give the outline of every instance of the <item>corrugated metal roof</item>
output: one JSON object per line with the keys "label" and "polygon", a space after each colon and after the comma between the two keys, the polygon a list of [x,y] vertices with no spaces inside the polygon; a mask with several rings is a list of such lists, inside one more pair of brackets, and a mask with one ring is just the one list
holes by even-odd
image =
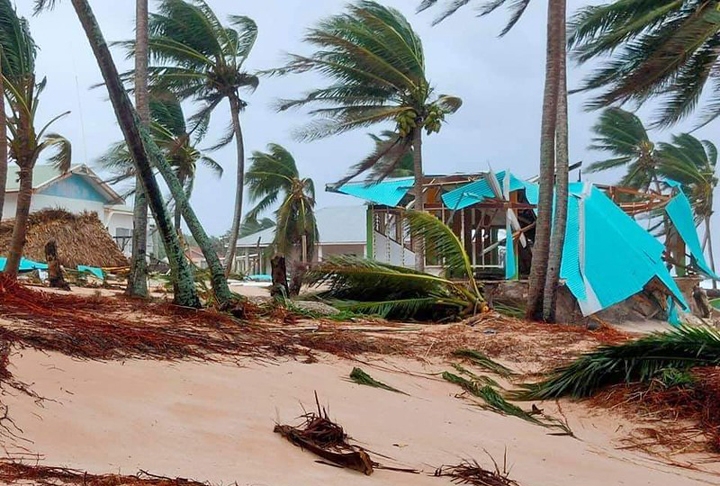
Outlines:
{"label": "corrugated metal roof", "polygon": [[[367,227],[366,223],[367,207],[363,205],[350,206],[328,207],[317,210],[315,214],[321,244],[336,244],[340,245],[361,244],[367,244]],[[260,237],[260,246],[267,246],[274,240],[275,228],[273,227],[261,231],[238,240],[237,247],[255,247]]]}
{"label": "corrugated metal roof", "polygon": [[338,188],[333,189],[333,192],[337,192],[357,197],[374,203],[393,207],[398,205],[413,186],[415,180],[411,177],[406,178],[390,179],[369,185],[365,182],[350,182]]}
{"label": "corrugated metal roof", "polygon": [[678,194],[666,205],[665,210],[679,234],[685,243],[696,267],[703,273],[710,278],[719,279],[706,262],[704,255],[698,236],[694,222],[693,211],[690,202],[681,189]]}
{"label": "corrugated metal roof", "polygon": [[[464,208],[481,202],[487,198],[492,198],[496,197],[487,180],[484,177],[475,181],[448,192],[442,195],[442,200],[446,207],[453,210],[459,210]],[[525,184],[510,173],[510,191],[520,190],[525,188]],[[497,173],[497,178],[501,185],[504,183],[505,171]]]}
{"label": "corrugated metal roof", "polygon": [[[662,261],[663,245],[642,228],[599,189],[593,187],[581,194],[575,193],[573,199],[579,197],[578,204],[568,204],[568,229],[563,261],[561,277],[567,281],[568,287],[578,300],[584,315],[588,315],[618,303],[641,291],[652,278],[657,277],[664,283],[683,307],[687,308],[687,304]],[[575,243],[573,233],[576,218],[580,229],[576,249],[572,247]],[[580,274],[575,273],[575,254],[577,250]],[[579,287],[585,287],[584,296]]]}

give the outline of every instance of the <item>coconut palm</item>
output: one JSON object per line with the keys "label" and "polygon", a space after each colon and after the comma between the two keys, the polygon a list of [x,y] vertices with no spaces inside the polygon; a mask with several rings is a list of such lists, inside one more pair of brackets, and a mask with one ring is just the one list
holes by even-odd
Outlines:
{"label": "coconut palm", "polygon": [[[196,147],[189,134],[181,104],[174,94],[166,91],[153,91],[150,96],[149,107],[151,117],[150,132],[153,140],[163,153],[166,159],[173,169],[184,190],[185,197],[189,200],[192,194],[198,163],[203,165],[214,172],[218,177],[222,175],[223,170],[219,163]],[[131,155],[124,142],[117,142],[97,161],[102,167],[115,173],[116,177],[112,179],[114,183],[121,182],[135,176]],[[174,209],[174,224],[176,229],[180,229],[182,217],[182,207],[176,203]]]}
{"label": "coconut palm", "polygon": [[53,119],[41,128],[37,128],[36,114],[40,96],[46,85],[46,79],[37,81],[35,71],[36,47],[28,27],[27,21],[18,17],[16,12],[9,0],[0,0],[0,20],[3,34],[0,38],[0,44],[3,54],[4,97],[10,110],[10,114],[7,127],[10,133],[9,148],[9,158],[18,166],[19,190],[15,221],[5,273],[14,278],[17,274],[24,247],[32,196],[33,171],[37,161],[43,152],[54,149],[56,153],[49,160],[62,172],[68,171],[71,163],[71,151],[70,142],[62,136],[47,131],[53,122],[67,114],[65,113]]}
{"label": "coconut palm", "polygon": [[[72,5],[85,32],[98,64],[119,124],[134,160],[135,167],[142,180],[142,185],[166,250],[174,278],[176,302],[188,306],[200,306],[192,272],[185,258],[177,233],[174,229],[163,200],[161,192],[153,173],[153,166],[157,168],[167,184],[174,199],[181,203],[184,219],[193,236],[202,250],[210,270],[214,295],[221,309],[230,305],[237,299],[230,291],[219,259],[212,247],[212,243],[185,197],[183,189],[169,164],[142,125],[123,86],[122,80],[91,8],[87,0],[71,0]],[[55,5],[58,0],[36,0],[35,5],[36,12]]]}
{"label": "coconut palm", "polygon": [[702,92],[707,86],[711,92],[708,101],[704,103],[703,122],[709,121],[720,115],[720,91],[717,84],[720,38],[720,15],[715,1],[687,0],[624,0],[583,8],[573,18],[570,27],[570,43],[574,50],[574,56],[580,64],[601,57],[604,61],[585,81],[579,90],[600,92],[589,104],[590,109],[631,102],[640,104],[652,98],[659,98],[661,103],[654,120],[659,126],[669,126],[696,110]]}
{"label": "coconut palm", "polygon": [[[541,128],[539,196],[533,256],[529,282],[527,317],[536,320],[555,321],[555,308],[566,225],[568,172],[569,168],[568,138],[566,59],[566,0],[548,0],[546,69]],[[488,15],[504,5],[510,9],[511,17],[499,36],[507,34],[520,19],[528,7],[530,0],[490,0],[480,3],[478,10],[480,16]],[[472,0],[454,0],[450,5],[433,23],[439,23],[466,5],[470,4]],[[422,0],[418,10],[422,11],[436,5],[439,0]],[[555,194],[555,217],[553,221],[553,194]]]}
{"label": "coconut palm", "polygon": [[680,182],[683,190],[688,197],[693,208],[698,224],[703,223],[705,232],[703,243],[703,250],[708,252],[711,267],[715,272],[715,267],[711,233],[711,218],[713,214],[713,195],[718,183],[718,178],[715,173],[718,155],[717,147],[709,140],[699,140],[688,133],[672,136],[672,143],[658,143],[657,158],[659,162],[657,169],[658,173],[665,178]]}
{"label": "coconut palm", "polygon": [[[329,288],[322,296],[333,301],[337,307],[359,313],[378,314],[388,318],[405,319],[423,319],[438,320],[470,315],[483,310],[484,300],[474,276],[470,259],[457,235],[442,221],[430,213],[415,211],[406,211],[403,216],[412,235],[432,243],[435,251],[444,256],[446,275],[438,276],[351,256],[334,256],[324,261],[308,273],[308,280],[311,285],[323,285]],[[450,279],[450,275],[459,276],[464,280]]]}
{"label": "coconut palm", "polygon": [[[2,217],[5,199],[5,190],[7,182],[8,168],[8,149],[7,126],[7,115],[4,100],[4,84],[3,73],[6,71],[3,69],[4,57],[2,53],[2,49],[0,49],[0,221]],[[0,29],[0,35],[4,35],[4,31]],[[0,18],[0,24],[4,23]]]}
{"label": "coconut palm", "polygon": [[[427,77],[422,41],[407,20],[399,11],[368,0],[361,0],[347,7],[346,12],[326,18],[304,36],[304,41],[317,49],[308,56],[292,54],[284,67],[273,70],[273,74],[316,72],[329,79],[331,84],[313,89],[299,99],[282,101],[278,106],[280,110],[300,107],[315,106],[310,112],[317,120],[297,134],[301,140],[314,140],[381,123],[395,124],[396,138],[391,142],[406,151],[412,145],[414,158],[415,194],[415,209],[423,210],[422,132],[429,134],[439,131],[447,115],[456,111],[461,106],[461,100],[455,96],[435,95]],[[358,164],[348,179],[374,166],[383,156],[382,150]],[[422,269],[424,265],[424,253],[421,241],[415,241],[416,268]]]}
{"label": "coconut palm", "polygon": [[[129,296],[147,297],[147,261],[146,257],[148,225],[148,204],[146,196],[142,189],[142,183],[136,175],[135,188],[136,188],[133,207],[133,224],[131,265],[127,283],[126,292]],[[150,122],[148,76],[148,38],[149,34],[148,21],[149,10],[148,5],[148,0],[136,0],[136,40],[134,89],[135,99],[135,106],[141,121],[147,129]]]}
{"label": "coconut palm", "polygon": [[610,158],[592,163],[588,168],[588,172],[597,172],[625,168],[626,172],[620,181],[620,185],[646,191],[652,188],[659,192],[661,187],[658,171],[658,156],[655,144],[650,140],[647,130],[638,116],[620,108],[613,107],[603,111],[592,129],[594,134],[590,149],[609,153]]}
{"label": "coconut palm", "polygon": [[[192,118],[194,126],[191,131],[203,134],[207,129],[211,115],[222,101],[229,101],[231,120],[231,130],[213,148],[225,146],[235,140],[237,156],[237,177],[235,207],[231,231],[229,253],[226,258],[226,275],[232,267],[239,228],[241,224],[245,167],[244,143],[239,113],[248,105],[240,96],[241,90],[255,90],[259,82],[256,76],[245,71],[243,66],[257,38],[257,27],[254,21],[247,17],[232,15],[228,17],[228,26],[224,25],[204,0],[161,0],[157,13],[150,15],[150,32],[149,47],[152,63],[149,69],[151,85],[175,91],[181,99],[191,98],[202,103],[202,108]],[[133,41],[124,44],[133,52],[135,48]]]}
{"label": "coconut palm", "polygon": [[[368,134],[375,144],[373,152],[364,160],[352,167],[351,178],[357,175],[356,171],[359,169],[365,172],[365,167],[369,166],[368,182],[373,182],[380,181],[387,177],[410,177],[414,176],[414,156],[412,144],[403,143],[402,139],[398,137],[397,133],[389,130],[384,130],[379,135]],[[340,184],[347,182],[348,178],[340,181]]]}
{"label": "coconut palm", "polygon": [[274,241],[272,245],[275,251],[283,256],[291,257],[297,250],[300,254],[302,263],[311,262],[318,238],[318,232],[314,213],[315,199],[314,182],[309,178],[301,178],[294,157],[283,147],[276,144],[269,144],[266,152],[254,151],[250,159],[252,163],[246,175],[250,200],[257,204],[248,212],[246,222],[256,222],[259,215],[271,208],[279,201],[279,206],[275,211],[276,220]]}

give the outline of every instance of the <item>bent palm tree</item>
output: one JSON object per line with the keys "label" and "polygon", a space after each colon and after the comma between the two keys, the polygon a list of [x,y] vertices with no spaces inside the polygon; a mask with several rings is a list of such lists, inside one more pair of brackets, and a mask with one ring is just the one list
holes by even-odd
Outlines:
{"label": "bent palm tree", "polygon": [[4,99],[11,111],[7,127],[10,133],[9,148],[9,158],[19,166],[19,188],[15,219],[9,253],[5,271],[11,278],[16,278],[23,251],[31,205],[33,180],[33,171],[40,156],[45,150],[56,149],[57,153],[49,159],[61,173],[68,171],[71,163],[71,149],[70,142],[60,135],[48,132],[49,127],[66,113],[57,116],[40,129],[36,129],[36,114],[41,94],[46,84],[46,79],[36,82],[35,63],[37,50],[26,20],[18,17],[14,8],[8,0],[0,0],[0,18],[3,22],[3,34],[0,38],[0,44],[3,55]]}
{"label": "bent palm tree", "polygon": [[[219,178],[222,174],[223,170],[219,163],[196,147],[188,132],[184,115],[181,104],[175,95],[169,92],[159,92],[155,89],[150,95],[149,105],[151,122],[149,126],[151,137],[155,143],[160,149],[175,173],[184,190],[185,197],[189,200],[192,194],[198,164],[202,164],[214,172]],[[118,175],[113,179],[114,183],[121,182],[135,176],[131,155],[124,142],[117,142],[107,152],[98,159],[98,163],[104,168],[114,172]],[[180,230],[182,214],[181,206],[175,202],[174,213],[174,223],[176,230]]]}
{"label": "bent palm tree", "polygon": [[[184,218],[195,239],[202,250],[211,272],[211,280],[215,296],[221,308],[229,306],[236,298],[230,291],[218,257],[212,247],[212,243],[203,229],[190,205],[185,200],[183,189],[171,168],[141,123],[130,101],[97,21],[87,0],[71,0],[78,19],[83,27],[100,69],[119,123],[135,163],[135,168],[141,176],[144,190],[167,252],[176,287],[175,301],[183,305],[196,307],[200,305],[193,277],[181,247],[178,236],[167,213],[161,193],[153,173],[153,165],[157,168],[167,183],[173,197],[182,204]],[[35,7],[37,12],[54,5],[57,0],[36,0]]]}
{"label": "bent palm tree", "polygon": [[[538,211],[529,286],[527,317],[536,320],[554,321],[561,260],[566,228],[568,172],[569,168],[568,139],[566,52],[566,0],[548,0],[546,69],[541,128],[540,166]],[[508,6],[512,16],[499,36],[507,34],[520,19],[530,4],[530,0],[487,0],[479,6],[479,16],[488,15],[503,6]],[[470,0],[455,0],[433,23],[439,23],[472,1]],[[439,0],[423,0],[417,10],[421,11],[436,5]],[[555,191],[555,217],[553,222],[553,195]]]}
{"label": "bent palm tree", "polygon": [[442,276],[437,276],[353,256],[338,256],[329,258],[309,273],[308,280],[311,285],[327,285],[330,289],[321,296],[338,301],[333,303],[340,308],[360,313],[378,314],[388,318],[405,319],[445,319],[473,314],[482,310],[484,302],[480,289],[474,277],[470,260],[461,242],[449,227],[432,214],[416,211],[406,211],[404,218],[412,235],[432,242],[437,252],[444,256],[446,275],[461,276],[468,284]]}
{"label": "bent palm tree", "polygon": [[245,176],[249,190],[250,200],[257,203],[248,213],[246,222],[256,222],[259,215],[272,207],[280,200],[280,205],[276,211],[275,237],[272,245],[277,253],[289,257],[298,249],[303,263],[311,262],[318,239],[318,232],[314,213],[315,199],[315,191],[312,179],[300,177],[294,158],[283,146],[269,143],[267,152],[254,151],[251,157],[252,164]]}
{"label": "bent palm tree", "polygon": [[717,84],[717,72],[720,65],[720,14],[715,1],[686,0],[627,0],[582,8],[572,19],[570,43],[574,48],[574,58],[582,64],[602,56],[604,62],[586,80],[578,91],[600,91],[587,106],[592,109],[631,102],[640,104],[652,98],[659,98],[661,103],[654,120],[658,126],[668,126],[689,115],[697,108],[702,92],[709,84],[711,93],[703,114],[703,122],[708,122],[720,115],[720,91]]}
{"label": "bent palm tree", "polygon": [[717,148],[712,142],[705,140],[701,141],[689,134],[681,134],[672,137],[672,143],[660,143],[658,150],[658,173],[664,177],[681,183],[683,190],[691,202],[698,224],[703,223],[705,232],[703,243],[703,250],[708,252],[712,270],[715,271],[714,257],[711,234],[711,219],[713,212],[714,192],[718,184],[718,178],[715,173],[718,156]]}
{"label": "bent palm tree", "polygon": [[660,182],[658,176],[658,156],[655,144],[651,141],[641,120],[634,114],[619,108],[609,108],[603,111],[598,121],[592,128],[594,135],[589,149],[608,152],[612,158],[592,163],[588,168],[588,172],[597,172],[625,167],[627,172],[620,181],[620,185],[646,191],[652,186],[655,190],[660,191]]}
{"label": "bent palm tree", "polygon": [[[402,152],[412,147],[415,184],[415,210],[423,210],[422,132],[429,134],[439,131],[447,115],[459,109],[462,100],[454,96],[442,95],[436,96],[427,78],[424,53],[421,40],[407,20],[399,11],[368,0],[361,0],[346,8],[345,13],[329,17],[310,30],[303,40],[317,49],[309,56],[291,54],[287,65],[269,73],[282,75],[292,73],[316,72],[332,80],[332,84],[312,90],[298,100],[281,101],[279,110],[309,106],[316,106],[310,112],[317,120],[298,134],[301,140],[314,140],[381,123],[393,122],[397,135],[389,145],[400,147]],[[374,166],[387,152],[377,151],[354,168],[347,180]],[[420,240],[414,242],[417,269],[424,268],[424,252]]]}
{"label": "bent palm tree", "polygon": [[[231,116],[231,130],[213,148],[225,146],[235,140],[237,155],[237,177],[235,206],[225,270],[226,275],[231,272],[242,212],[245,165],[244,144],[239,114],[248,104],[239,96],[242,89],[256,90],[259,82],[257,77],[245,71],[243,66],[257,38],[257,27],[254,21],[247,17],[232,15],[228,17],[229,26],[224,26],[204,0],[161,0],[158,13],[150,15],[150,29],[149,50],[153,63],[149,69],[151,85],[174,91],[181,99],[191,98],[203,104],[199,112],[192,117],[193,125],[191,132],[205,133],[212,113],[223,100],[228,99]],[[135,46],[133,42],[124,43],[132,52]]]}
{"label": "bent palm tree", "polygon": [[[373,151],[366,159],[355,165],[352,169],[354,171],[358,169],[365,170],[365,167],[369,167],[368,181],[373,182],[380,181],[387,177],[410,177],[414,176],[414,154],[412,146],[405,143],[398,137],[397,133],[389,130],[384,130],[378,135],[370,134],[370,138],[374,141],[375,147]],[[338,182],[341,184],[350,180],[347,178]],[[358,174],[352,172],[352,177]]]}

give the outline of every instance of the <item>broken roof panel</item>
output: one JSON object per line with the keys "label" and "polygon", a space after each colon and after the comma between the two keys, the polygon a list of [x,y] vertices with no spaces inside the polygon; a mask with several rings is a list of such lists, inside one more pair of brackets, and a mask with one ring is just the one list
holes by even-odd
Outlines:
{"label": "broken roof panel", "polygon": [[373,183],[369,184],[365,181],[359,182],[350,182],[333,190],[337,192],[358,197],[377,204],[396,207],[413,186],[415,180],[411,177],[406,178],[387,179],[377,183]]}
{"label": "broken roof panel", "polygon": [[[487,198],[495,198],[494,192],[485,177],[448,192],[442,196],[443,203],[450,209],[455,210],[459,210],[481,202]],[[510,173],[510,191],[520,190],[525,188],[525,183],[514,176]],[[501,185],[504,183],[506,171],[502,171],[497,174],[497,178]]]}
{"label": "broken roof panel", "polygon": [[678,193],[666,206],[665,210],[680,236],[684,241],[692,259],[694,266],[700,271],[708,277],[716,280],[720,279],[713,271],[706,262],[696,229],[691,205],[686,195],[680,189]]}

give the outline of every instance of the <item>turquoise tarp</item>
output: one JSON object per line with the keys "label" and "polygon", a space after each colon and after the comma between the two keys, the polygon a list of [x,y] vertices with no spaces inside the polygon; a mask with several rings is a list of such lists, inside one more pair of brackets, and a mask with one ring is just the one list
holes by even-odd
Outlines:
{"label": "turquoise tarp", "polygon": [[716,280],[720,279],[712,270],[706,262],[696,229],[692,208],[690,202],[685,194],[680,190],[676,196],[666,205],[665,210],[670,219],[685,243],[695,267],[708,277]]}
{"label": "turquoise tarp", "polygon": [[[20,272],[26,272],[31,271],[36,269],[41,270],[45,270],[48,268],[47,264],[37,262],[27,259],[23,257],[20,262],[19,269]],[[0,257],[0,271],[4,271],[6,265],[7,259],[6,257]]]}
{"label": "turquoise tarp", "polygon": [[86,272],[91,274],[95,276],[100,279],[104,279],[104,273],[102,269],[100,268],[82,265],[78,265],[77,270],[82,273],[82,272]]}

